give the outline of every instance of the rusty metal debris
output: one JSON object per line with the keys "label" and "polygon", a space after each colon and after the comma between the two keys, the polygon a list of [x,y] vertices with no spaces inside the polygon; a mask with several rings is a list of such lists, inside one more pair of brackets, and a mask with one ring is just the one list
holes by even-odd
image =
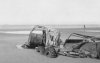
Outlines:
{"label": "rusty metal debris", "polygon": [[[46,27],[45,26],[41,26],[37,25],[38,26],[35,26],[32,30],[29,35],[28,41],[23,45],[21,46],[25,48],[29,48],[36,49],[38,53],[39,51],[40,53],[49,57],[55,58],[59,55],[62,55],[70,57],[77,57],[84,58],[88,57],[95,58],[100,58],[100,42],[96,42],[96,40],[100,40],[100,38],[92,36],[84,35],[76,33],[73,33],[70,35],[69,36],[65,41],[63,45],[60,43],[62,43],[62,41],[60,37],[61,35],[59,31],[55,29]],[[82,39],[70,39],[71,36],[79,37]],[[65,49],[65,50],[62,51],[62,49]],[[68,47],[70,50],[67,49]],[[61,47],[60,47],[61,45],[63,46]],[[67,46],[71,45],[70,46],[70,47]]]}

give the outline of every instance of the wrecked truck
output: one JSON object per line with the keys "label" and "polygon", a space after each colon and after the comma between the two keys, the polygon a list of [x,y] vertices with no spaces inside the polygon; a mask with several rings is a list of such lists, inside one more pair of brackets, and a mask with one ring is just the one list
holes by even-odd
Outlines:
{"label": "wrecked truck", "polygon": [[[100,40],[99,38],[93,36],[89,36],[75,33],[70,34],[70,36],[64,41],[66,42],[62,42],[61,38],[60,37],[61,35],[59,31],[55,29],[49,28],[44,26],[40,26],[38,25],[36,26],[32,29],[32,30],[29,35],[28,41],[24,44],[22,46],[23,48],[27,48],[36,49],[36,51],[41,53],[41,54],[49,57],[54,58],[58,57],[58,55],[62,55],[70,57],[83,57],[81,58],[85,57],[98,58],[100,58],[100,42],[95,42],[99,40]],[[72,40],[71,37],[73,36],[75,36]],[[77,37],[79,38],[74,38]]]}
{"label": "wrecked truck", "polygon": [[29,35],[28,41],[26,42],[24,42],[26,43],[22,45],[23,48],[27,48],[36,49],[37,52],[41,52],[40,53],[49,57],[57,57],[57,50],[56,52],[55,47],[59,48],[58,47],[62,41],[61,42],[60,36],[60,32],[58,30],[50,28],[51,27],[48,27],[36,25],[32,30]]}

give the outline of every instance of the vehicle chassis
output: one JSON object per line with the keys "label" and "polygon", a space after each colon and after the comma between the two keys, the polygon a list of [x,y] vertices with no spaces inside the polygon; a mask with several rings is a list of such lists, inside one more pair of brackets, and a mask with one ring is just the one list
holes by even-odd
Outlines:
{"label": "vehicle chassis", "polygon": [[[65,50],[65,51],[59,51],[59,55],[68,56],[68,57],[74,57],[74,58],[87,58],[88,56],[89,58],[95,58],[91,56],[90,53],[86,51],[84,52],[79,49],[74,49],[74,47],[73,48],[71,51],[67,51]],[[95,40],[100,40],[100,38],[97,37],[94,37],[94,36],[87,36],[87,35],[78,34],[78,33],[72,33],[72,34],[70,34],[70,36],[68,37],[68,39],[66,39],[65,43],[63,45],[65,47],[65,44],[66,44],[67,40],[69,40],[70,37],[72,36],[77,36],[77,37],[80,37],[83,38],[83,40],[82,43],[93,42],[93,43],[96,43]],[[63,48],[60,48],[63,49]],[[80,45],[80,44],[79,45]],[[97,45],[97,44],[96,44]],[[74,45],[73,45],[74,46]],[[97,47],[96,47],[97,48]]]}

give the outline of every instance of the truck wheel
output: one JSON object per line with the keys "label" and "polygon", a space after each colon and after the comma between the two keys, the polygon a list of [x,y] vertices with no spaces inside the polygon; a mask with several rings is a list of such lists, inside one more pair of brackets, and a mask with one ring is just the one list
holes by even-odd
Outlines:
{"label": "truck wheel", "polygon": [[100,59],[100,52],[98,53],[96,58],[99,59]]}
{"label": "truck wheel", "polygon": [[36,51],[42,53],[40,54],[44,54],[45,50],[45,47],[43,46],[38,46],[36,49]]}
{"label": "truck wheel", "polygon": [[25,49],[27,49],[28,48],[26,44],[23,44],[21,47]]}
{"label": "truck wheel", "polygon": [[48,47],[45,51],[45,55],[48,57],[52,58],[56,58],[57,56],[56,50],[52,47]]}

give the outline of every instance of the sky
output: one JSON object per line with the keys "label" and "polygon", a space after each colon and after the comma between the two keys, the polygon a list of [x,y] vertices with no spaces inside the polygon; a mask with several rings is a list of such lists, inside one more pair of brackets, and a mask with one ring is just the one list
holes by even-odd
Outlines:
{"label": "sky", "polygon": [[51,24],[62,24],[60,25],[65,24],[63,25],[69,24],[67,25],[74,24],[100,24],[100,0],[0,0],[0,25],[4,25],[7,24],[11,25],[16,24],[14,25],[19,24],[17,25],[26,24],[48,24],[46,25]]}

